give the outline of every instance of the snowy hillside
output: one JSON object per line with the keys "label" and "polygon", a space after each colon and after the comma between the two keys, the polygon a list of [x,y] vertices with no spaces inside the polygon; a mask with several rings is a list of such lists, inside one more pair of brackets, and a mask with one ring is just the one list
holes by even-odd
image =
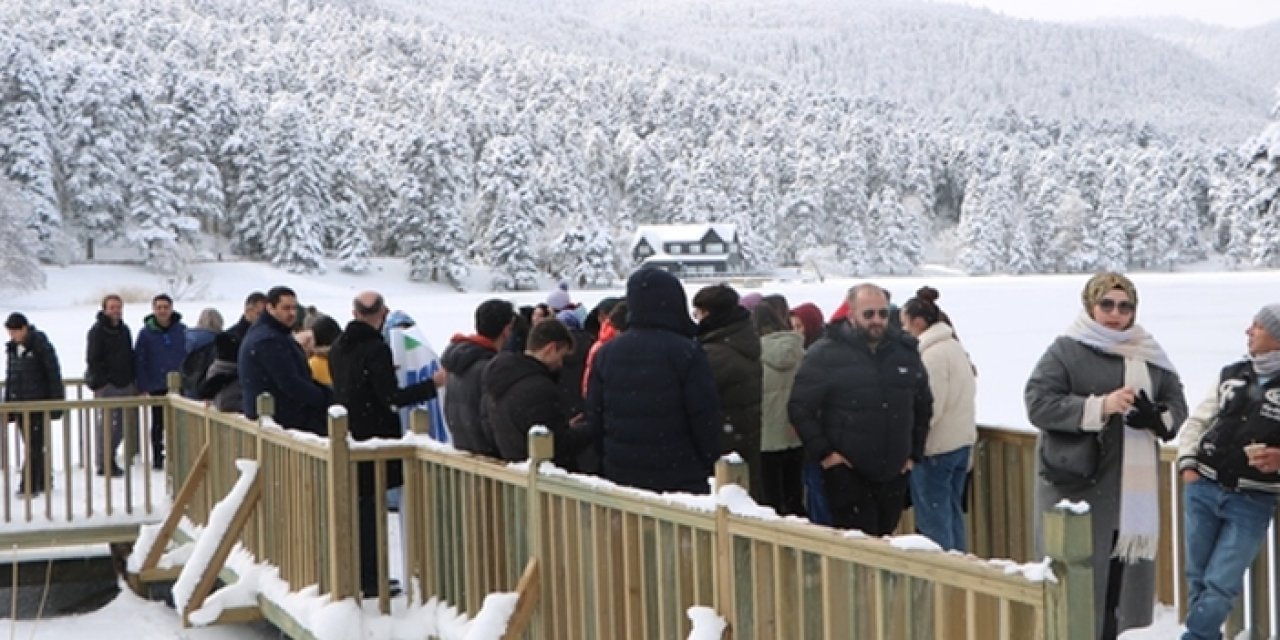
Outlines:
{"label": "snowy hillside", "polygon": [[[960,117],[997,113],[1010,108],[1048,118],[1151,122],[1179,133],[1233,143],[1256,132],[1266,118],[1273,83],[1260,82],[1256,74],[1232,75],[1212,63],[1220,60],[1130,30],[1030,22],[954,5],[898,0],[658,0],[639,3],[622,0],[478,0],[462,3],[447,0],[345,0],[390,8],[466,33],[491,36],[552,50],[627,60],[664,60],[696,68],[892,100],[940,115]],[[1221,62],[1266,65],[1278,57],[1249,58],[1263,51],[1248,46],[1245,33],[1222,33],[1219,45],[1238,44],[1237,59]]]}
{"label": "snowy hillside", "polygon": [[1259,87],[1269,92],[1280,88],[1280,21],[1246,29],[1235,29],[1213,26],[1186,20],[1166,19],[1162,20],[1128,20],[1111,22],[1116,26],[1143,33],[1186,49],[1218,65],[1236,77],[1254,87]]}
{"label": "snowy hillside", "polygon": [[[1213,144],[1144,121],[1058,120],[1008,107],[965,118],[945,117],[925,105],[855,95],[839,86],[762,80],[760,74],[715,73],[692,64],[561,52],[500,36],[496,24],[555,37],[562,22],[587,45],[596,24],[585,20],[564,22],[552,3],[509,14],[492,2],[466,10],[463,2],[421,19],[389,18],[378,6],[259,2],[253,0],[103,0],[0,4],[0,225],[28,236],[19,242],[0,243],[0,272],[32,273],[36,260],[58,264],[99,258],[103,248],[133,250],[152,269],[180,278],[194,256],[229,252],[301,273],[368,270],[372,255],[403,258],[410,278],[463,287],[473,264],[494,267],[484,288],[527,291],[542,277],[604,287],[632,267],[629,241],[637,224],[732,222],[740,231],[745,264],[765,274],[781,266],[828,265],[841,274],[912,274],[928,258],[974,273],[1082,272],[1101,268],[1173,270],[1214,258],[1230,268],[1280,267],[1280,144],[1268,159],[1237,152],[1244,140]],[[687,30],[738,38],[750,20],[785,18],[777,13],[724,14],[726,4],[709,4],[689,17]],[[917,49],[946,30],[996,19],[986,13],[923,13],[939,23],[919,30]],[[631,30],[630,6],[565,0],[565,7]],[[881,14],[886,36],[910,40],[912,12]],[[795,49],[797,64],[847,66],[820,46]],[[1003,74],[1005,54],[974,47],[972,62]],[[1100,41],[1120,58],[1145,60],[1145,49]],[[683,30],[661,20],[652,23],[662,37],[678,39]],[[38,285],[38,278],[0,279],[0,288]],[[1116,78],[1127,89],[1147,86],[1142,77]],[[1172,109],[1198,102],[1190,92],[1185,99],[1165,98]]]}

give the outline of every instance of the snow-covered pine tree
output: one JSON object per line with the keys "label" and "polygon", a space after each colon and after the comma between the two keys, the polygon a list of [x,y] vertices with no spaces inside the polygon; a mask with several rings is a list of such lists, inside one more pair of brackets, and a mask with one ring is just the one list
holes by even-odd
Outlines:
{"label": "snow-covered pine tree", "polygon": [[170,189],[175,182],[172,172],[163,162],[159,151],[148,144],[138,146],[139,153],[134,162],[134,173],[128,196],[128,222],[125,233],[126,240],[142,251],[147,265],[158,272],[171,273],[183,266],[184,257],[191,254],[182,247],[192,245],[199,231],[199,223],[195,218],[182,214],[179,207],[179,197]]}
{"label": "snow-covered pine tree", "polygon": [[354,140],[354,123],[347,121],[332,126],[337,134],[325,143],[330,170],[329,199],[332,204],[330,214],[326,219],[326,245],[335,251],[340,269],[350,273],[364,273],[369,269],[372,252],[367,227],[371,222],[368,208],[358,183],[356,172],[361,165],[358,148]]}
{"label": "snow-covered pine tree", "polygon": [[491,286],[496,290],[516,291],[537,289],[537,268],[532,255],[531,242],[534,231],[527,205],[528,198],[512,189],[497,195],[495,205],[492,210],[490,228],[486,235],[489,239],[488,251],[490,263],[494,268]]}
{"label": "snow-covered pine tree", "polygon": [[[1148,153],[1143,153],[1130,167],[1123,167],[1127,187],[1119,214],[1123,216],[1122,226],[1125,238],[1124,262],[1125,268],[1152,268],[1164,253],[1170,249],[1168,238],[1157,230],[1156,217],[1163,215],[1161,204],[1166,192],[1160,189],[1159,166]],[[1105,216],[1118,213],[1104,208],[1104,224],[1109,219]],[[1122,170],[1122,166],[1116,166],[1117,173]],[[1121,269],[1113,266],[1116,271]]]}
{"label": "snow-covered pine tree", "polygon": [[15,36],[9,40],[7,49],[0,51],[0,170],[20,187],[29,213],[24,225],[35,232],[40,249],[40,258],[45,261],[65,262],[70,259],[56,177],[63,171],[58,162],[56,98],[50,94],[55,89],[50,79],[50,73],[45,64],[46,56],[24,38]]}
{"label": "snow-covered pine tree", "polygon": [[87,62],[80,73],[71,75],[64,98],[66,117],[60,130],[65,150],[65,183],[69,198],[69,221],[88,248],[98,241],[120,239],[126,226],[128,187],[131,178],[129,146],[141,137],[143,122],[133,96],[133,78],[111,66]]}
{"label": "snow-covered pine tree", "polygon": [[331,175],[322,155],[322,148],[303,104],[291,98],[280,98],[272,105],[264,119],[265,136],[264,177],[268,186],[263,203],[261,240],[263,255],[274,265],[296,273],[324,273],[325,259],[322,241],[323,219],[331,212],[330,185]]}
{"label": "snow-covered pine tree", "polygon": [[0,242],[0,291],[28,291],[45,287],[45,276],[40,266],[38,251],[39,244],[32,229],[27,226],[30,205],[25,199],[19,185],[0,175],[0,228],[11,230],[4,242]]}
{"label": "snow-covered pine tree", "polygon": [[984,179],[975,175],[966,186],[958,232],[960,248],[957,258],[960,266],[971,274],[990,274],[1002,271],[1007,260],[1007,225],[1012,218],[1011,213],[1014,206],[1012,189],[1007,185],[1007,179],[998,174]]}
{"label": "snow-covered pine tree", "polygon": [[185,76],[174,79],[171,103],[157,105],[156,111],[162,138],[167,141],[163,151],[163,161],[170,171],[174,181],[171,188],[177,199],[178,209],[182,215],[190,217],[212,228],[226,217],[222,178],[212,158],[212,126],[207,108],[212,103],[199,78]]}
{"label": "snow-covered pine tree", "polygon": [[470,148],[466,146],[466,135],[461,131],[438,130],[419,134],[405,149],[402,162],[408,173],[399,189],[401,201],[391,228],[398,237],[398,246],[407,253],[411,280],[446,281],[458,289],[468,272],[466,248],[470,243],[463,226],[463,204],[471,173]]}
{"label": "snow-covered pine tree", "polygon": [[638,225],[665,222],[661,206],[664,198],[665,184],[663,168],[665,163],[648,139],[637,139],[628,156],[621,202],[622,215],[632,220]]}
{"label": "snow-covered pine tree", "polygon": [[1250,259],[1253,266],[1260,268],[1273,268],[1280,267],[1280,198],[1273,197],[1270,201],[1269,208],[1260,216],[1251,241],[1251,248]]}
{"label": "snow-covered pine tree", "polygon": [[1245,208],[1256,216],[1257,222],[1251,242],[1251,263],[1257,267],[1280,267],[1280,186],[1280,99],[1271,113],[1278,120],[1271,123],[1256,140],[1250,142],[1251,158],[1250,198]]}
{"label": "snow-covered pine tree", "polygon": [[618,275],[614,267],[614,258],[615,250],[613,241],[607,231],[597,227],[590,232],[580,255],[580,259],[574,270],[574,280],[579,287],[609,287],[613,285]]}
{"label": "snow-covered pine tree", "polygon": [[869,214],[869,218],[878,222],[875,253],[880,261],[878,272],[896,275],[911,273],[923,258],[923,245],[918,223],[910,217],[893,186],[886,184],[873,199]]}
{"label": "snow-covered pine tree", "polygon": [[1125,196],[1127,191],[1123,169],[1116,162],[1107,174],[1100,196],[1100,210],[1096,232],[1098,240],[1098,268],[1110,271],[1124,271],[1128,265],[1128,236],[1126,227]]}
{"label": "snow-covered pine tree", "polygon": [[266,113],[254,113],[241,121],[241,125],[223,144],[220,154],[224,159],[224,193],[228,196],[227,201],[234,204],[229,212],[231,216],[231,249],[242,255],[257,258],[265,257],[267,215],[268,211],[266,197],[269,186],[266,163],[266,131],[262,117]]}

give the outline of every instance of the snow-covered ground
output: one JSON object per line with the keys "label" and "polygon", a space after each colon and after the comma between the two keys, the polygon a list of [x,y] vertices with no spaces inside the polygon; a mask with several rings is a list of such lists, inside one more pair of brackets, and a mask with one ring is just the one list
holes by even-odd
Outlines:
{"label": "snow-covered ground", "polygon": [[[986,424],[1026,427],[1021,391],[1027,376],[1044,350],[1081,309],[1080,291],[1087,277],[1082,275],[961,277],[942,274],[925,277],[874,278],[901,304],[925,283],[941,291],[940,305],[951,317],[979,372],[979,420]],[[402,260],[377,259],[370,274],[357,275],[335,272],[320,276],[299,276],[251,262],[206,263],[196,267],[198,296],[179,300],[176,307],[190,326],[205,307],[218,308],[229,326],[238,317],[245,294],[283,283],[295,289],[303,302],[346,322],[352,297],[364,288],[382,291],[393,308],[405,310],[418,321],[434,348],[441,351],[453,333],[472,331],[474,306],[490,297],[502,297],[523,305],[543,301],[549,291],[506,293],[457,293],[445,286],[410,282]],[[1244,353],[1244,330],[1261,304],[1280,301],[1280,275],[1273,271],[1133,274],[1140,300],[1138,320],[1162,343],[1182,375],[1190,403],[1200,400],[1220,367]],[[59,352],[65,374],[79,376],[84,370],[85,333],[93,321],[101,295],[122,290],[140,301],[125,303],[125,318],[136,333],[149,309],[150,296],[161,291],[162,277],[134,266],[102,265],[47,269],[49,284],[46,290],[9,298],[0,311],[20,310],[51,337]],[[822,283],[778,280],[761,284],[760,293],[784,293],[792,305],[812,301],[829,314],[856,280],[828,280]],[[574,301],[593,305],[604,297],[624,293],[619,289],[570,292]],[[690,296],[702,285],[687,284]]]}
{"label": "snow-covered ground", "polygon": [[[984,423],[1027,429],[1022,402],[1022,386],[1036,359],[1081,309],[1080,292],[1086,276],[962,277],[940,274],[926,277],[878,278],[874,281],[890,289],[900,303],[925,283],[942,291],[941,305],[951,316],[979,371],[979,419]],[[334,272],[323,276],[296,276],[253,262],[208,263],[198,266],[196,291],[175,305],[191,324],[205,306],[219,308],[229,326],[239,314],[241,301],[248,292],[282,284],[294,287],[303,302],[345,320],[353,295],[366,288],[382,291],[392,307],[412,314],[438,351],[453,333],[471,331],[473,307],[486,298],[502,297],[523,305],[543,301],[548,291],[512,293],[456,293],[446,287],[409,282],[401,261],[379,259],[372,273],[359,276]],[[1220,273],[1134,274],[1140,297],[1139,321],[1159,338],[1183,376],[1190,402],[1198,401],[1218,369],[1243,353],[1245,328],[1260,305],[1280,300],[1276,272]],[[23,310],[58,346],[66,376],[77,376],[83,371],[84,337],[103,294],[114,291],[126,293],[126,320],[136,331],[149,310],[149,297],[161,290],[162,278],[137,267],[106,265],[50,269],[47,290],[10,298],[2,311]],[[103,638],[189,637],[194,638],[247,637],[241,629],[222,637],[219,630],[179,630],[175,613],[125,594],[100,612],[65,620],[15,623],[16,637]],[[783,293],[791,303],[814,302],[830,314],[854,280],[829,280],[823,283],[779,280],[762,283],[761,293]],[[1179,624],[1171,610],[1160,609],[1155,626],[1123,635],[1128,640],[1151,640],[1177,636]],[[574,301],[593,305],[607,295],[622,295],[622,289],[572,292]],[[144,631],[120,624],[120,620],[138,620]],[[691,296],[702,284],[692,283],[686,286]]]}

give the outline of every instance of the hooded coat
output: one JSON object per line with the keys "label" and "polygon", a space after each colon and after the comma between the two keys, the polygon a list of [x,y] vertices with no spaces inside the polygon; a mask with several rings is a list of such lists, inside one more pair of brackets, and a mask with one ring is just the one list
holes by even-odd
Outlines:
{"label": "hooded coat", "polygon": [[[436,397],[436,387],[431,379],[401,389],[396,376],[391,351],[380,331],[366,322],[353,319],[331,347],[329,354],[335,401],[347,408],[350,434],[354,440],[361,441],[373,438],[399,439],[402,434],[397,407],[421,403]],[[360,497],[375,495],[374,463],[360,463],[358,467],[358,488]],[[387,464],[387,487],[396,487],[404,484],[401,464],[397,461]]]}
{"label": "hooded coat", "polygon": [[497,347],[491,340],[479,335],[465,336],[456,334],[441,356],[440,363],[447,372],[444,410],[453,445],[457,449],[491,457],[498,457],[497,447],[483,432],[481,424],[481,403],[482,393],[481,380],[484,368],[498,353]]}
{"label": "hooded coat", "polygon": [[509,461],[522,461],[528,458],[528,430],[535,426],[544,426],[552,433],[555,448],[554,461],[556,465],[572,471],[576,469],[576,455],[585,443],[583,432],[570,427],[553,373],[540,361],[530,355],[502,352],[491,360],[483,375],[482,417],[484,430],[496,445],[500,458]]}
{"label": "hooded coat", "polygon": [[679,279],[663,270],[645,267],[632,274],[627,285],[630,324],[628,330],[598,350],[592,366],[585,411],[588,431],[595,437],[602,456],[603,477],[619,484],[657,491],[679,491],[704,494],[709,492],[708,477],[712,475],[720,450],[720,411],[715,382],[706,354],[694,339],[695,326],[688,315],[685,293]]}
{"label": "hooded coat", "polygon": [[168,326],[161,328],[153,313],[145,317],[143,328],[139,332],[134,350],[137,391],[150,393],[166,391],[167,387],[167,373],[178,372],[187,353],[187,328],[182,322],[181,313],[173,312]]}
{"label": "hooded coat", "polygon": [[699,326],[698,339],[707,355],[715,381],[723,420],[721,432],[721,453],[738,452],[747,462],[753,497],[762,498],[763,480],[760,474],[761,430],[761,408],[763,373],[761,362],[761,340],[752,325],[749,311],[740,306],[734,306],[730,311],[705,317]]}

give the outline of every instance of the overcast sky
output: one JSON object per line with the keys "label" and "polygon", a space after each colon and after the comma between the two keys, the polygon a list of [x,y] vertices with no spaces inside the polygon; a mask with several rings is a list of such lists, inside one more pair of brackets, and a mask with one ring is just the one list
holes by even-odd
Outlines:
{"label": "overcast sky", "polygon": [[1236,27],[1249,27],[1280,19],[1280,0],[934,0],[988,8],[998,13],[1015,17],[1042,20],[1075,22],[1109,18],[1178,16],[1212,24]]}

